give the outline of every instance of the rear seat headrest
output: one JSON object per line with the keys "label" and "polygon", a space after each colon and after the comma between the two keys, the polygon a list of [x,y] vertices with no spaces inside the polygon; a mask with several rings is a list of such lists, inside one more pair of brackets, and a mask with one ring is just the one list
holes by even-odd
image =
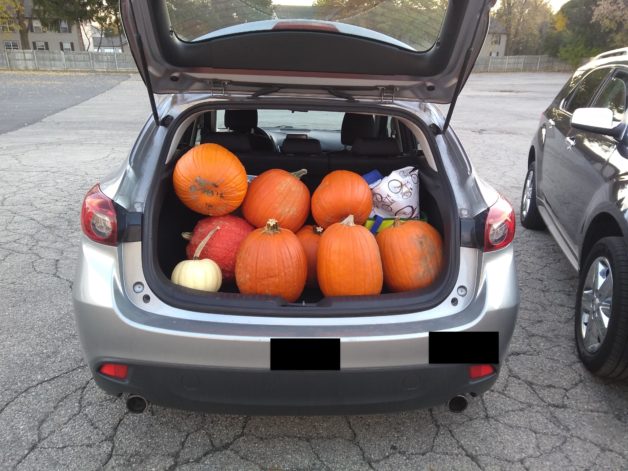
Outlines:
{"label": "rear seat headrest", "polygon": [[250,152],[252,149],[250,140],[248,135],[244,134],[238,134],[227,132],[214,132],[212,133],[207,133],[202,136],[203,143],[216,143],[226,148],[233,153],[244,152]]}
{"label": "rear seat headrest", "polygon": [[258,115],[257,110],[226,110],[224,116],[224,121],[225,127],[233,131],[242,132],[250,132],[253,128],[257,127],[258,121]]}
{"label": "rear seat headrest", "polygon": [[351,151],[352,154],[369,156],[393,156],[401,154],[401,148],[398,141],[393,138],[357,138],[354,142]]}
{"label": "rear seat headrest", "polygon": [[341,141],[343,145],[352,145],[357,138],[371,138],[376,136],[375,129],[375,123],[373,115],[367,115],[351,113],[346,113],[343,119],[341,131]]}
{"label": "rear seat headrest", "polygon": [[287,154],[320,154],[322,151],[320,141],[315,139],[309,139],[295,138],[291,139],[287,138],[284,141],[281,147],[282,153]]}

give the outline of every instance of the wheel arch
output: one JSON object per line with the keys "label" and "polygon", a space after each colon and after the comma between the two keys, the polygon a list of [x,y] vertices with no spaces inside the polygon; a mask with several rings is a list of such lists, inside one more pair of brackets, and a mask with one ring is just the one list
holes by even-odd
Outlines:
{"label": "wheel arch", "polygon": [[620,225],[613,215],[607,212],[601,212],[594,217],[589,224],[583,241],[580,253],[579,262],[581,266],[592,248],[599,239],[606,237],[620,237],[624,236]]}
{"label": "wheel arch", "polygon": [[532,145],[530,148],[528,156],[528,166],[529,168],[530,164],[536,160],[536,151],[534,146]]}

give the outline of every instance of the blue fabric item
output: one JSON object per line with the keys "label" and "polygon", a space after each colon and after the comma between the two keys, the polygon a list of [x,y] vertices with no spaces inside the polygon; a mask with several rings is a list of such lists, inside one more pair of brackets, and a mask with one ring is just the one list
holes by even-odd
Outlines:
{"label": "blue fabric item", "polygon": [[371,233],[376,234],[379,229],[379,228],[384,220],[385,219],[380,216],[376,215],[374,218],[374,222],[370,230]]}
{"label": "blue fabric item", "polygon": [[363,177],[369,185],[369,186],[375,183],[383,178],[383,176],[378,170],[374,170],[372,171],[362,175]]}

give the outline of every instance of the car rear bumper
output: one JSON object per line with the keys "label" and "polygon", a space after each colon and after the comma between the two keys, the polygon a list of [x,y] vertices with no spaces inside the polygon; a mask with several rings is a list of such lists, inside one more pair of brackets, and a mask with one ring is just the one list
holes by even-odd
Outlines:
{"label": "car rear bumper", "polygon": [[[469,381],[467,365],[426,365],[418,367],[380,368],[333,371],[274,371],[255,369],[204,368],[154,364],[134,364],[130,363],[128,380],[123,382],[110,379],[94,370],[94,376],[97,384],[108,393],[117,395],[126,393],[140,395],[151,403],[174,408],[222,413],[266,415],[303,415],[380,413],[428,407],[444,403],[456,395],[479,395],[489,389],[497,379],[497,373],[477,381]],[[128,364],[124,359],[115,359]]]}
{"label": "car rear bumper", "polygon": [[[478,284],[468,288],[468,298],[459,300],[456,310],[449,298],[443,306],[445,316],[437,309],[415,314],[327,319],[323,318],[294,319],[210,315],[172,310],[169,315],[155,314],[132,302],[118,268],[118,249],[84,242],[74,287],[75,316],[85,356],[99,386],[112,394],[129,393],[139,394],[154,403],[180,408],[237,413],[307,413],[374,412],[423,407],[445,402],[459,394],[481,394],[495,382],[496,374],[479,381],[470,382],[467,364],[443,365],[429,363],[429,331],[499,332],[499,361],[505,358],[514,327],[519,303],[516,273],[512,247],[483,256],[477,265],[466,264]],[[274,371],[270,369],[270,339],[291,338],[340,338],[340,371]],[[123,382],[110,379],[96,372],[104,361],[129,364],[129,378]]]}

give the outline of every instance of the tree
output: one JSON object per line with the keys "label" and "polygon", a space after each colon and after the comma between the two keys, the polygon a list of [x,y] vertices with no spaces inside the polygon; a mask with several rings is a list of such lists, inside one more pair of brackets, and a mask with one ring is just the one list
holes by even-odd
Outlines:
{"label": "tree", "polygon": [[507,36],[506,55],[539,54],[542,50],[544,41],[550,28],[552,20],[552,12],[548,0],[501,0],[498,8],[493,16],[504,26]]}
{"label": "tree", "polygon": [[598,24],[601,28],[609,37],[608,47],[618,48],[628,45],[628,28],[626,24],[628,21],[628,0],[599,0],[593,10],[592,21]]}
{"label": "tree", "polygon": [[611,47],[610,35],[603,32],[602,27],[598,22],[592,21],[593,16],[598,0],[571,0],[565,4],[554,17],[553,25],[545,43],[545,51],[551,55],[558,57],[577,67],[583,60]]}

